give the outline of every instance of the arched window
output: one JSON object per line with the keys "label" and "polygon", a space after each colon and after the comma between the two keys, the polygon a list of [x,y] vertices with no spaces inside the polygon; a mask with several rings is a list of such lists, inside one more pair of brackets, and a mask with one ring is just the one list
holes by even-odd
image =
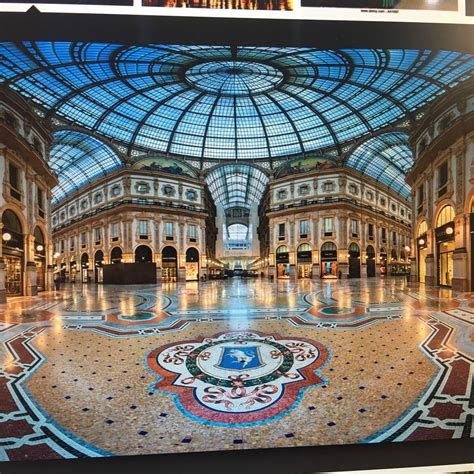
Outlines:
{"label": "arched window", "polygon": [[298,247],[297,252],[308,252],[312,251],[312,250],[311,246],[307,243],[303,243],[305,244],[302,244]]}
{"label": "arched window", "polygon": [[190,248],[188,248],[186,252],[186,262],[199,262],[199,254],[198,250],[192,247]]}
{"label": "arched window", "polygon": [[95,254],[94,257],[94,261],[96,265],[97,266],[101,266],[103,262],[104,258],[104,254],[102,250],[98,250]]}
{"label": "arched window", "polygon": [[151,248],[145,245],[141,245],[136,248],[135,253],[135,262],[142,263],[151,262],[153,261]]}
{"label": "arched window", "polygon": [[420,224],[419,223],[417,235],[418,237],[426,233],[427,231],[427,225],[426,221],[423,220]]}
{"label": "arched window", "polygon": [[111,263],[120,263],[122,259],[122,249],[119,247],[114,247],[111,252]]}
{"label": "arched window", "polygon": [[34,231],[34,237],[35,241],[34,245],[35,253],[36,255],[45,256],[46,251],[45,246],[45,241],[43,233],[39,227],[37,226]]}
{"label": "arched window", "polygon": [[333,251],[337,250],[337,249],[336,245],[332,242],[327,242],[323,244],[321,248],[321,251]]}
{"label": "arched window", "polygon": [[442,226],[454,220],[455,213],[454,208],[450,205],[446,205],[446,206],[442,208],[442,209],[438,215],[436,222],[436,226],[437,228]]}
{"label": "arched window", "polygon": [[351,243],[349,247],[349,254],[350,258],[359,258],[360,256],[360,250],[359,246],[355,243]]}
{"label": "arched window", "polygon": [[276,254],[279,254],[288,253],[288,247],[284,245],[280,245],[276,250]]}
{"label": "arched window", "polygon": [[23,251],[23,232],[20,220],[14,212],[8,209],[4,211],[2,217],[3,229],[2,242],[4,246],[12,248]]}
{"label": "arched window", "polygon": [[366,253],[368,258],[375,258],[375,250],[373,246],[369,245],[366,249]]}

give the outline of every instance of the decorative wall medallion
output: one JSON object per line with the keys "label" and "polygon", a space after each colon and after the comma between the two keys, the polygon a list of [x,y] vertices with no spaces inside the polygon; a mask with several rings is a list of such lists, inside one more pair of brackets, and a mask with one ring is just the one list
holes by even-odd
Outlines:
{"label": "decorative wall medallion", "polygon": [[151,389],[176,394],[176,402],[185,414],[211,424],[225,425],[254,424],[263,423],[282,415],[296,405],[304,388],[324,383],[323,379],[314,370],[321,368],[328,360],[329,352],[322,344],[305,339],[282,339],[277,335],[262,334],[255,332],[234,332],[218,334],[211,337],[175,343],[158,348],[148,354],[146,362],[150,370],[161,377],[157,383],[152,385]]}

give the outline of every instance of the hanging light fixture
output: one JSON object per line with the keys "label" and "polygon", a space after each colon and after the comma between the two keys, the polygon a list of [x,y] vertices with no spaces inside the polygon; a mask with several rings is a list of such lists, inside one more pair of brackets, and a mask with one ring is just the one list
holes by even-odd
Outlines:
{"label": "hanging light fixture", "polygon": [[454,229],[450,226],[448,227],[447,227],[445,231],[447,235],[452,235],[454,231]]}
{"label": "hanging light fixture", "polygon": [[44,246],[40,244],[36,246],[36,248],[38,252],[40,252],[44,250]]}
{"label": "hanging light fixture", "polygon": [[423,246],[425,244],[425,240],[423,239],[419,239],[418,244],[419,242],[419,245]]}

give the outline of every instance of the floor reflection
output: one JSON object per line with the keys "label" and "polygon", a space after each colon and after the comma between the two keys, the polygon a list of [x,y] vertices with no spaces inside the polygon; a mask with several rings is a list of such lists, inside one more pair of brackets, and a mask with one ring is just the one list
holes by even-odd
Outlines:
{"label": "floor reflection", "polygon": [[6,460],[197,451],[470,437],[474,434],[468,401],[472,399],[474,347],[474,295],[410,284],[403,279],[276,281],[257,279],[114,287],[76,284],[34,297],[13,298],[0,307],[0,384],[1,401],[0,438],[9,441],[0,448],[0,459]]}

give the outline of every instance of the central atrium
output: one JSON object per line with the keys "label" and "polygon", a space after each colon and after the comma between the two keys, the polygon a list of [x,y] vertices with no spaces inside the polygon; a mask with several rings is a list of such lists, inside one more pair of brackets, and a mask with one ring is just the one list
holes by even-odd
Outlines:
{"label": "central atrium", "polygon": [[0,460],[48,459],[438,439],[473,438],[474,326],[472,295],[474,284],[474,55],[453,51],[417,49],[329,49],[232,45],[123,44],[88,42],[25,41],[0,43],[0,171],[1,177],[0,327],[2,410],[0,421]]}

